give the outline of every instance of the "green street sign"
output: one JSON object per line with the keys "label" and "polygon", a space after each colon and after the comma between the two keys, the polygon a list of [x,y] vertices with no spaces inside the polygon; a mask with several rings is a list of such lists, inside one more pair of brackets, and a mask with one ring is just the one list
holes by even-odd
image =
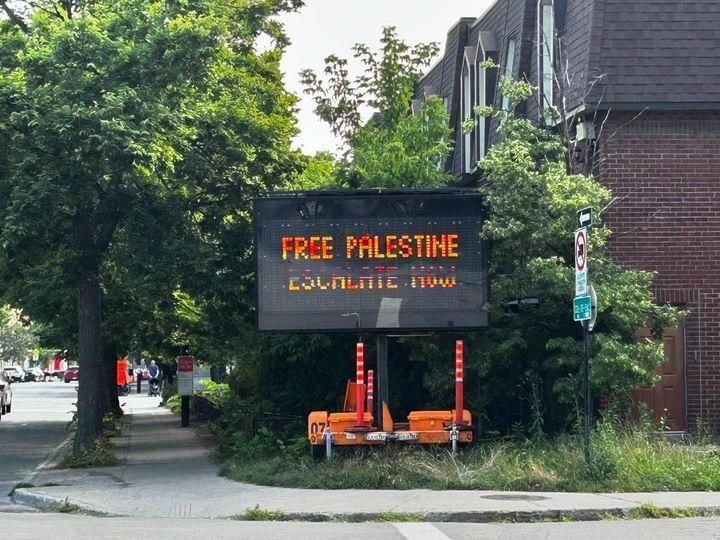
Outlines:
{"label": "green street sign", "polygon": [[590,320],[592,316],[592,301],[591,296],[587,295],[583,296],[579,296],[574,298],[573,303],[573,321],[579,321]]}

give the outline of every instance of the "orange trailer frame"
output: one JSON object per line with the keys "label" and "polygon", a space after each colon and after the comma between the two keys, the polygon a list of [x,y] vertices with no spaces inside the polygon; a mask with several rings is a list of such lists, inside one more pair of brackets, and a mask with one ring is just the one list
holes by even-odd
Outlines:
{"label": "orange trailer frame", "polygon": [[314,411],[309,414],[307,435],[315,456],[320,454],[322,449],[334,446],[380,446],[394,442],[409,444],[452,444],[454,449],[456,444],[467,444],[473,442],[473,430],[471,412],[463,407],[464,381],[464,350],[462,340],[457,340],[455,348],[455,410],[428,410],[412,411],[407,418],[407,422],[395,424],[386,404],[382,405],[382,425],[384,429],[380,430],[372,414],[374,398],[374,375],[372,371],[368,372],[368,384],[367,393],[365,388],[364,355],[362,343],[357,343],[356,356],[356,382],[348,381],[346,391],[343,412]]}

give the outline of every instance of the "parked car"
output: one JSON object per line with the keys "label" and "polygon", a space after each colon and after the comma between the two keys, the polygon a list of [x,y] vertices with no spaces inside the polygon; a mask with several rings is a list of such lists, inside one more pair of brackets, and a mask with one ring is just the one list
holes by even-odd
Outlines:
{"label": "parked car", "polygon": [[25,379],[25,373],[23,369],[19,366],[8,366],[3,369],[3,372],[7,375],[11,382],[23,382]]}
{"label": "parked car", "polygon": [[5,374],[4,369],[0,374],[0,419],[3,414],[7,414],[11,412],[12,396],[11,382],[9,376]]}
{"label": "parked car", "polygon": [[79,381],[79,367],[75,366],[76,367],[71,367],[66,370],[64,374],[64,382],[69,383],[72,381]]}
{"label": "parked car", "polygon": [[45,379],[45,373],[38,367],[33,367],[25,372],[25,382],[44,381]]}

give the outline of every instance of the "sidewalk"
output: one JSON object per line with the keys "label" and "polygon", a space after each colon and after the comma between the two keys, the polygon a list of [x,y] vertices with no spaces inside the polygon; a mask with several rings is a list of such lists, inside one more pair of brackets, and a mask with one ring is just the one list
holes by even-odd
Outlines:
{"label": "sidewalk", "polygon": [[265,487],[234,482],[217,476],[218,467],[210,461],[211,448],[196,429],[180,427],[179,417],[158,406],[158,399],[133,394],[124,398],[128,426],[123,437],[117,439],[118,455],[123,463],[117,467],[73,470],[44,470],[35,474],[33,484],[38,487],[16,489],[13,498],[14,502],[46,509],[56,507],[66,500],[84,509],[119,516],[195,518],[227,518],[257,506],[262,509],[280,511],[289,519],[320,520],[332,517],[353,521],[375,519],[386,512],[421,514],[427,521],[488,521],[506,518],[521,521],[532,518],[568,516],[574,519],[588,519],[603,513],[622,514],[648,502],[662,508],[686,508],[720,511],[720,492],[611,493],[607,494],[528,492],[397,490],[318,490]]}

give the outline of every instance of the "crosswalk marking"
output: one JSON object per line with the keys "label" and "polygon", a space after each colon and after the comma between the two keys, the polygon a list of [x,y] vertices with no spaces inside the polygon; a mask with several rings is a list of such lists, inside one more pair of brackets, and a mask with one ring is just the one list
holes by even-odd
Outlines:
{"label": "crosswalk marking", "polygon": [[450,538],[443,533],[432,524],[423,522],[421,523],[395,523],[393,524],[400,534],[408,540],[450,540]]}

